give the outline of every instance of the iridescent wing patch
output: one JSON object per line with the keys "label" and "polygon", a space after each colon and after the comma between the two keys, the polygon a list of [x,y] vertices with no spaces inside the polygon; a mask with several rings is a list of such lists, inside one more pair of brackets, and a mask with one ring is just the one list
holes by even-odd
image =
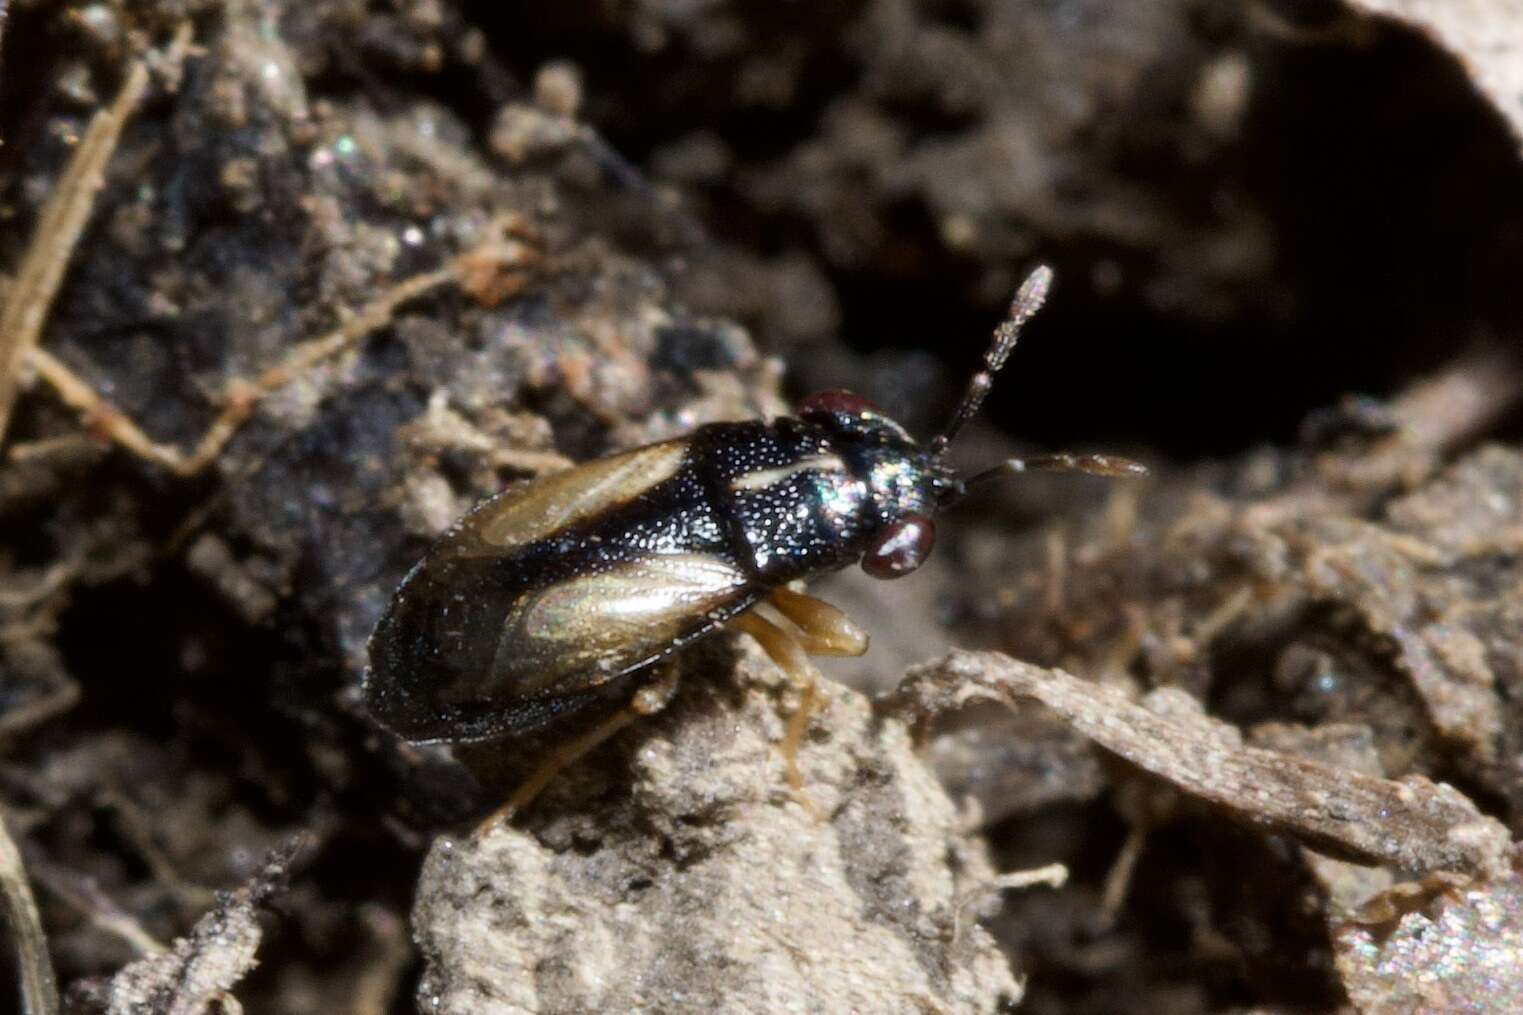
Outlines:
{"label": "iridescent wing patch", "polygon": [[673,476],[682,468],[687,456],[687,441],[677,440],[650,445],[599,459],[509,488],[481,505],[463,520],[454,534],[459,537],[458,556],[487,555],[494,556],[545,538],[576,523],[595,518],[614,507],[630,501]]}
{"label": "iridescent wing patch", "polygon": [[665,554],[625,561],[603,571],[562,581],[524,596],[507,612],[488,684],[513,688],[515,694],[532,694],[554,688],[563,691],[595,686],[656,657],[729,616],[748,595],[748,580],[733,564],[706,554]]}

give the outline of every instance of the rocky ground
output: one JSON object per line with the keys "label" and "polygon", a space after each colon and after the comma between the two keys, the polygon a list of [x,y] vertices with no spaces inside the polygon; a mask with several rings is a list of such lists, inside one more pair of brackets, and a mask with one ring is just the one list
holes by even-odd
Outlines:
{"label": "rocky ground", "polygon": [[[0,4],[0,871],[16,1011],[140,1012],[1017,1011],[1040,1013],[1513,1011],[1523,1009],[1523,895],[1512,838],[1523,828],[1523,309],[1514,278],[1523,244],[1523,18],[1504,0],[857,1],[826,4],[561,4],[9,0]],[[836,575],[813,589],[846,607],[875,640],[866,657],[840,662],[801,752],[806,799],[788,790],[777,748],[793,695],[746,638],[722,636],[683,654],[677,700],[568,771],[519,820],[473,837],[471,827],[556,737],[459,751],[403,744],[371,723],[357,694],[369,630],[403,573],[459,513],[508,483],[715,421],[774,414],[818,386],[861,390],[920,433],[941,420],[1023,272],[1041,259],[1059,284],[957,455],[970,466],[1034,449],[1111,449],[1150,463],[1148,482],[1037,476],[989,488],[942,520],[936,558],[903,583]]]}

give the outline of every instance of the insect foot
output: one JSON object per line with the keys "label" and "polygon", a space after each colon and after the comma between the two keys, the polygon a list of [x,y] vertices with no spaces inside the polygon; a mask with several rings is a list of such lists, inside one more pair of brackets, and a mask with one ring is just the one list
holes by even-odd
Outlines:
{"label": "insect foot", "polygon": [[666,710],[636,725],[558,776],[516,823],[495,825],[478,835],[435,840],[418,886],[413,925],[425,962],[419,1006],[437,1013],[576,1012],[992,1012],[1019,999],[1020,990],[1000,952],[964,901],[995,877],[983,844],[964,831],[957,810],[915,751],[903,724],[876,719],[865,697],[833,686],[801,760],[811,796],[830,817],[818,822],[788,798],[777,747],[788,717],[779,708],[792,689],[751,638],[733,638],[695,652],[684,669],[682,688]]}

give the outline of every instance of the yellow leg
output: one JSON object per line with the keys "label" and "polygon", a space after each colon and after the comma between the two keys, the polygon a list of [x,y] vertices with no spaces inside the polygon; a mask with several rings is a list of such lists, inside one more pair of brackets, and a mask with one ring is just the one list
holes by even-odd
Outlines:
{"label": "yellow leg", "polygon": [[832,605],[816,598],[784,588],[779,588],[770,594],[770,604],[799,630],[796,638],[807,653],[814,655],[854,657],[864,655],[868,648],[868,635],[850,620],[844,612]]}
{"label": "yellow leg", "polygon": [[753,637],[784,674],[800,690],[800,700],[786,727],[780,750],[784,758],[788,784],[802,797],[803,780],[797,766],[798,750],[817,696],[817,673],[801,645],[791,634],[754,612],[746,612],[729,621],[732,627]]}
{"label": "yellow leg", "polygon": [[530,804],[549,783],[563,770],[637,719],[654,714],[665,708],[675,693],[678,682],[676,669],[668,665],[656,679],[640,688],[626,706],[592,730],[557,747],[532,775],[521,784],[506,801],[478,825],[474,833],[479,838],[500,822],[508,821]]}

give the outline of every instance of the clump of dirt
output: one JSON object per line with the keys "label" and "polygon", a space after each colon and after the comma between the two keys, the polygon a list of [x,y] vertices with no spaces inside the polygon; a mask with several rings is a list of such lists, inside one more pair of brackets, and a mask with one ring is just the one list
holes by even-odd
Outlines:
{"label": "clump of dirt", "polygon": [[1005,958],[977,921],[998,892],[983,844],[967,836],[961,816],[916,752],[902,723],[876,721],[867,700],[844,688],[832,691],[799,758],[806,782],[805,798],[789,794],[775,742],[782,736],[783,679],[755,650],[737,660],[726,652],[694,653],[673,706],[593,763],[568,772],[516,827],[499,824],[468,837],[436,839],[420,879],[414,925],[427,967],[418,993],[424,1006],[441,1012],[645,1010],[704,1011],[996,1010],[1021,996]]}

